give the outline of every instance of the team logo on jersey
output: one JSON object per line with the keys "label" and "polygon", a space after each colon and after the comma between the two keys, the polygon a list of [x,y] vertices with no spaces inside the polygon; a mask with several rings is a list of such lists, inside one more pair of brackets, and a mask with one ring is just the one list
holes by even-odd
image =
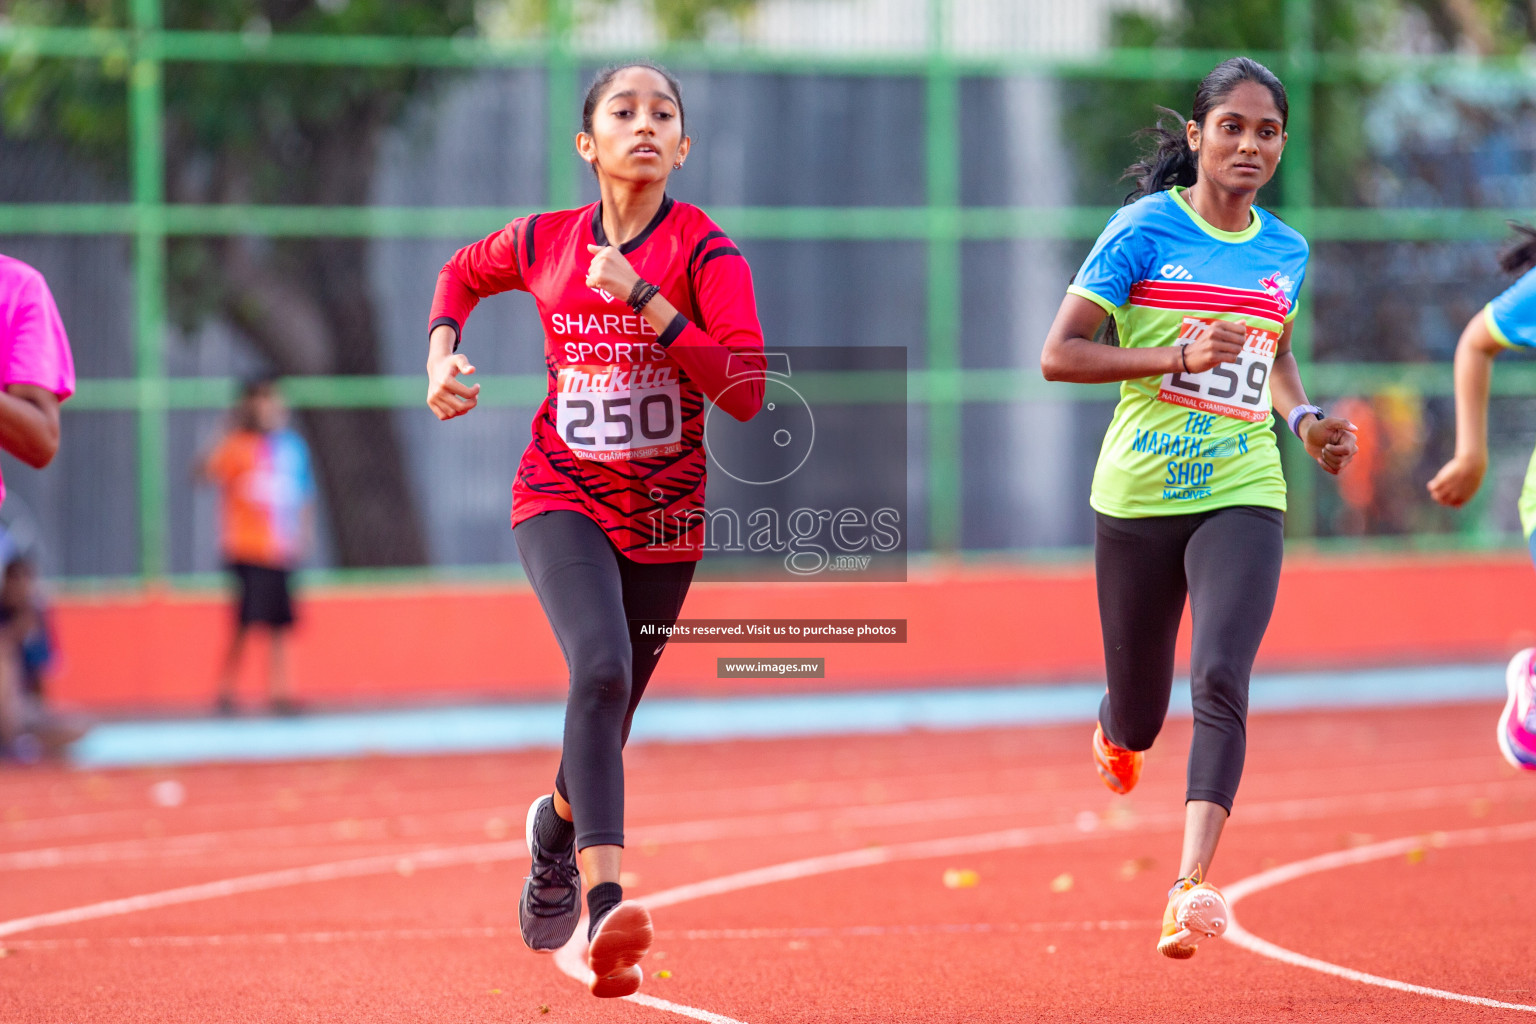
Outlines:
{"label": "team logo on jersey", "polygon": [[615,296],[611,294],[601,287],[590,287],[594,292],[603,298],[605,302],[611,302],[615,301]]}
{"label": "team logo on jersey", "polygon": [[1194,279],[1194,275],[1181,265],[1169,264],[1164,264],[1159,271],[1162,277],[1166,279],[1188,281]]}
{"label": "team logo on jersey", "polygon": [[1279,305],[1283,314],[1288,313],[1291,307],[1291,302],[1287,293],[1292,289],[1293,284],[1290,278],[1278,271],[1268,277],[1261,279],[1261,285],[1266,293]]}

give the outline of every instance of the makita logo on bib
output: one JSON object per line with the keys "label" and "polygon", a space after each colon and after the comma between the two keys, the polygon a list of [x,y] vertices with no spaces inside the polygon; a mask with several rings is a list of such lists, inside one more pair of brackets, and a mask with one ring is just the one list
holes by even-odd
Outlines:
{"label": "makita logo on bib", "polygon": [[1186,281],[1194,279],[1194,275],[1181,265],[1165,264],[1160,269],[1159,273],[1165,279]]}

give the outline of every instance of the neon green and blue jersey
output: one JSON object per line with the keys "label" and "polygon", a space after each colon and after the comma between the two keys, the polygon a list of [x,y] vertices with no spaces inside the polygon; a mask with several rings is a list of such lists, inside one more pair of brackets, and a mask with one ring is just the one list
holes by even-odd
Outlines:
{"label": "neon green and blue jersey", "polygon": [[1090,505],[1103,514],[1128,518],[1195,513],[1239,504],[1285,509],[1286,490],[1271,420],[1270,376],[1280,337],[1293,317],[1308,261],[1308,245],[1297,232],[1256,206],[1249,227],[1241,232],[1222,231],[1201,219],[1178,188],[1149,195],[1115,212],[1068,291],[1096,303],[1115,318],[1122,347],[1152,347],[1188,344],[1220,320],[1245,323],[1248,335],[1239,361],[1196,374],[1177,373],[1125,381],[1094,474]]}
{"label": "neon green and blue jersey", "polygon": [[1501,344],[1511,347],[1536,348],[1536,267],[1525,273],[1484,308],[1483,315],[1489,331]]}
{"label": "neon green and blue jersey", "polygon": [[[1525,273],[1511,286],[1485,306],[1482,314],[1486,326],[1493,337],[1503,345],[1516,348],[1536,348],[1536,267]],[[1524,534],[1529,539],[1536,531],[1536,453],[1532,453],[1519,501],[1519,511]]]}

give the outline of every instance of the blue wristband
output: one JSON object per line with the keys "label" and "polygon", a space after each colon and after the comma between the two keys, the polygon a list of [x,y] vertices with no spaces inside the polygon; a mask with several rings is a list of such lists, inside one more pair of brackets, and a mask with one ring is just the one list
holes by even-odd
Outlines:
{"label": "blue wristband", "polygon": [[1315,415],[1320,420],[1325,416],[1322,409],[1313,405],[1297,405],[1290,413],[1288,417],[1288,425],[1294,434],[1300,439],[1299,428],[1300,419],[1307,414]]}

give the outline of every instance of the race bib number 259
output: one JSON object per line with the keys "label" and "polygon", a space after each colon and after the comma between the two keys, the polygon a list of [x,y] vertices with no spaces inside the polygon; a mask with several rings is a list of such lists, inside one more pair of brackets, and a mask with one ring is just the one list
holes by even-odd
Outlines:
{"label": "race bib number 259", "polygon": [[632,366],[578,365],[559,368],[557,379],[557,427],[561,438],[577,458],[607,462],[670,454],[681,450],[682,421],[679,380],[674,366],[638,363]]}
{"label": "race bib number 259", "polygon": [[[1271,416],[1268,384],[1280,335],[1262,328],[1250,327],[1237,361],[1218,365],[1200,373],[1171,372],[1162,378],[1158,399],[1204,412],[1252,422],[1264,420]],[[1217,320],[1185,315],[1177,344],[1184,345],[1201,339]]]}

